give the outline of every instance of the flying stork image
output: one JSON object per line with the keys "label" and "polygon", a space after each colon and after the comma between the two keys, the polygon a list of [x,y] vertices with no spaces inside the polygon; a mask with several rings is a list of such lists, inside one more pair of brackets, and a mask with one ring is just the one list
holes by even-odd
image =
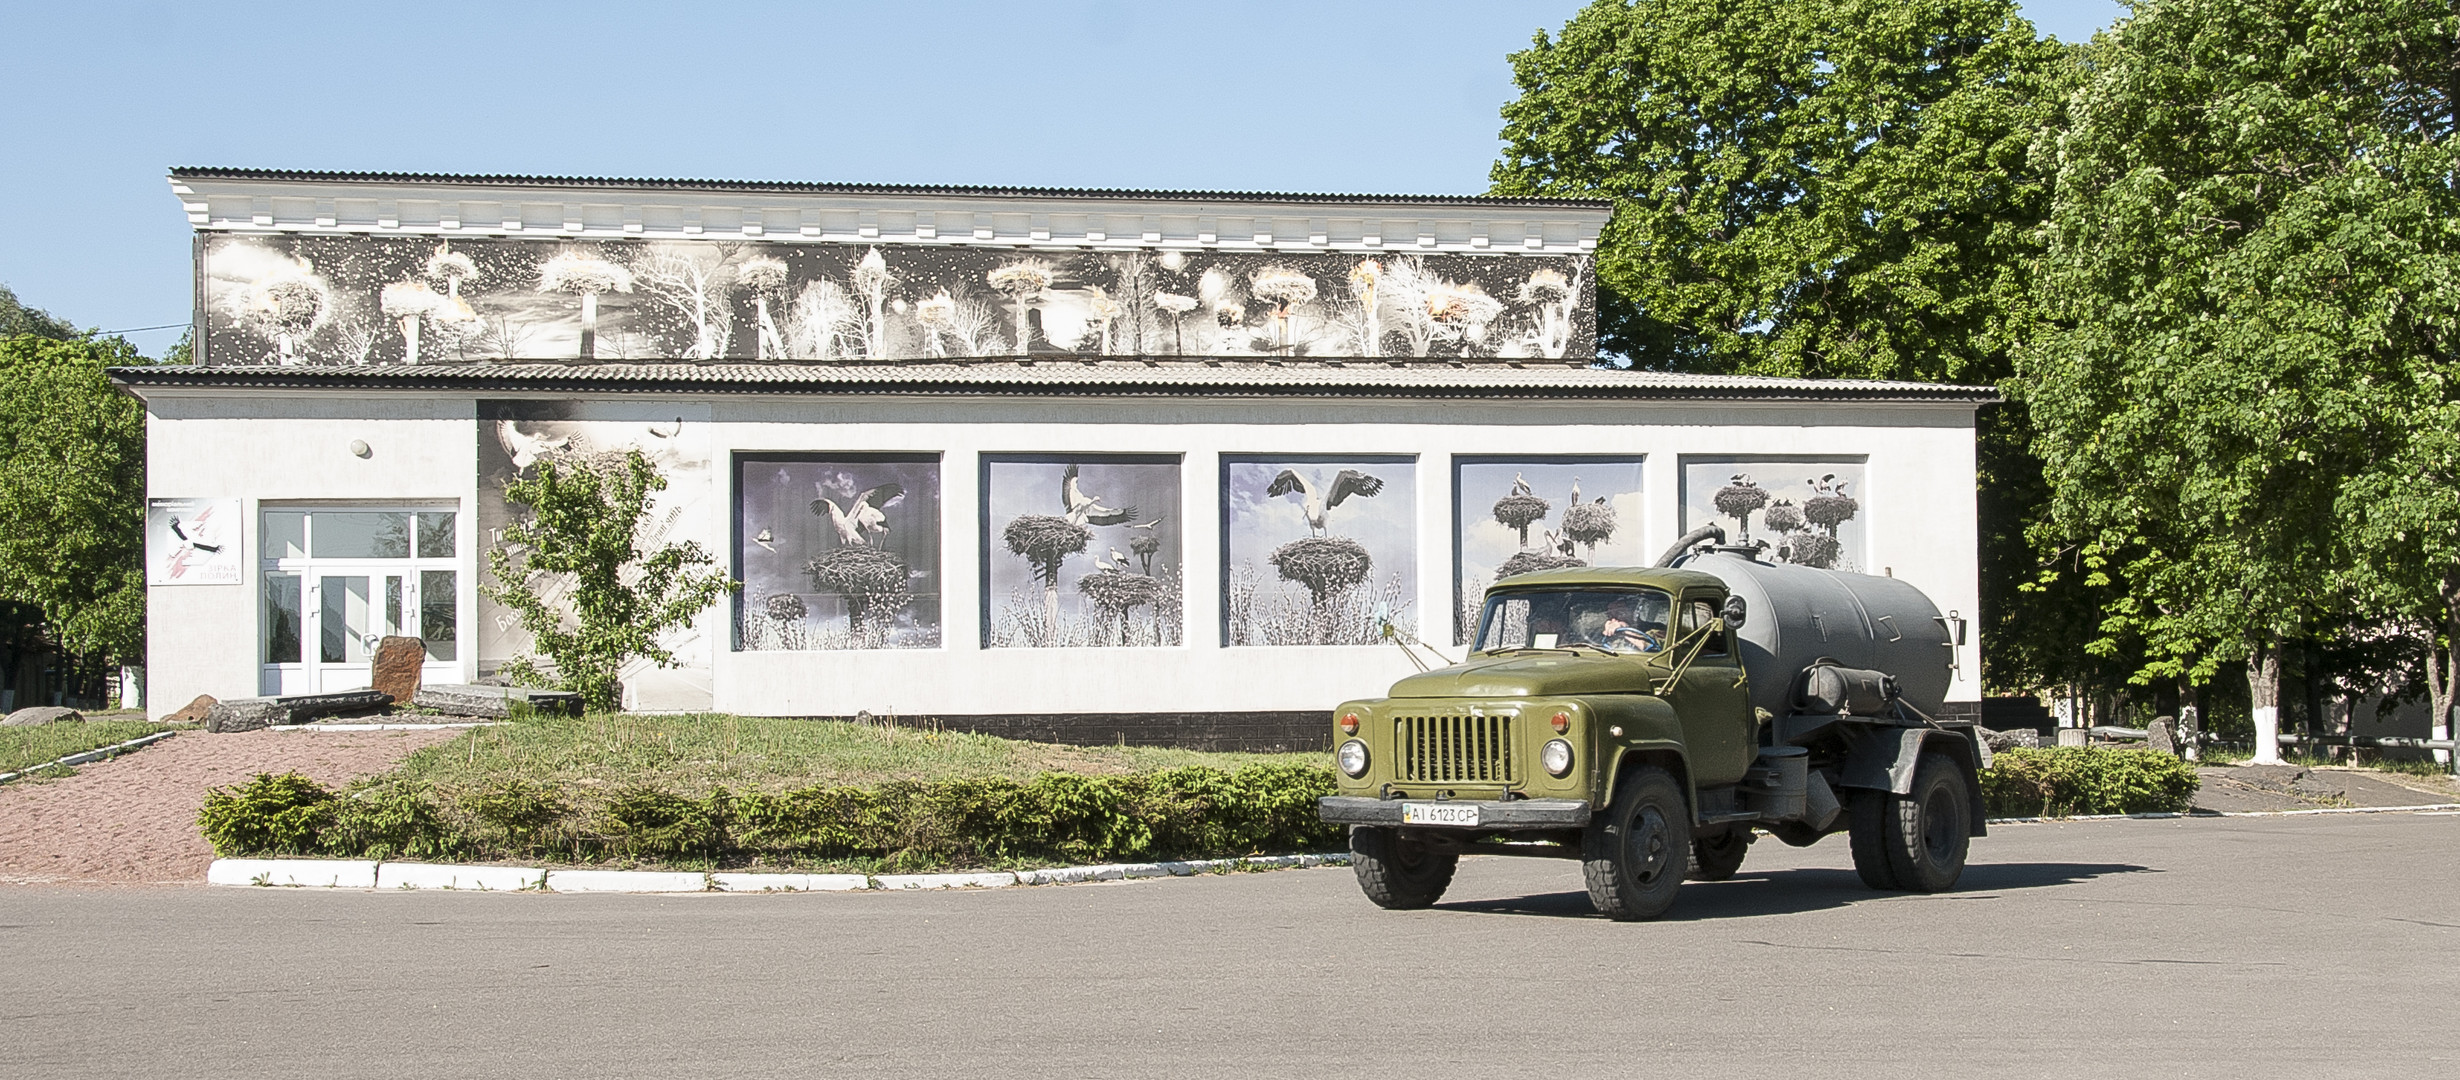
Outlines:
{"label": "flying stork image", "polygon": [[1383,489],[1384,480],[1355,470],[1343,470],[1336,475],[1329,488],[1321,488],[1294,469],[1283,469],[1266,490],[1267,498],[1276,498],[1295,493],[1300,495],[1304,515],[1313,536],[1328,535],[1327,515],[1331,509],[1339,506],[1352,495],[1371,499]]}

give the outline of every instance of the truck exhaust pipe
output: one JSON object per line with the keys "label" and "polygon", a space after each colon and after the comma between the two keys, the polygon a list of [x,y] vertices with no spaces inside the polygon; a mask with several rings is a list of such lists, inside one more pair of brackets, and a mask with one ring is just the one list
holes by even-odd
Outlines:
{"label": "truck exhaust pipe", "polygon": [[1654,566],[1661,568],[1673,567],[1677,560],[1703,541],[1713,540],[1721,544],[1725,541],[1726,535],[1720,525],[1708,524],[1695,529],[1686,534],[1664,553]]}

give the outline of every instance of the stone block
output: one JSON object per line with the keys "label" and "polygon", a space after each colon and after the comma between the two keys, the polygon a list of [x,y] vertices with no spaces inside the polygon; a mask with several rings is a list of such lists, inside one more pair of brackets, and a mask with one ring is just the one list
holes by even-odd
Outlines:
{"label": "stone block", "polygon": [[708,876],[718,892],[790,892],[867,890],[871,887],[869,877],[858,874],[715,873]]}
{"label": "stone block", "polygon": [[84,716],[76,709],[54,706],[37,706],[16,710],[0,720],[0,726],[15,727],[40,726],[55,723],[72,723],[84,721]]}
{"label": "stone block", "polygon": [[418,707],[448,714],[493,719],[507,719],[518,709],[538,714],[576,716],[581,712],[581,697],[574,692],[476,684],[438,684],[420,687],[411,702]]}
{"label": "stone block", "polygon": [[2178,741],[2175,735],[2174,722],[2169,716],[2156,717],[2147,727],[2147,748],[2156,751],[2174,756],[2178,754]]}
{"label": "stone block", "polygon": [[297,724],[323,716],[370,711],[390,705],[394,699],[373,689],[335,693],[235,699],[216,703],[209,708],[206,723],[208,732],[227,733],[260,729],[278,724]]}
{"label": "stone block", "polygon": [[183,723],[202,723],[206,721],[213,706],[219,701],[211,695],[200,695],[187,705],[180,709],[163,717],[161,722],[166,724]]}
{"label": "stone block", "polygon": [[372,888],[376,886],[378,864],[372,861],[353,860],[237,859],[216,859],[209,867],[207,881],[212,885],[353,888]]}
{"label": "stone block", "polygon": [[426,652],[424,642],[420,638],[401,636],[386,636],[379,642],[371,668],[371,689],[388,695],[396,702],[412,701],[419,688]]}
{"label": "stone block", "polygon": [[263,729],[277,723],[286,721],[287,712],[279,704],[277,698],[244,698],[218,702],[209,706],[204,728],[210,733],[232,733]]}
{"label": "stone block", "polygon": [[386,862],[378,868],[375,886],[380,889],[434,889],[480,891],[513,891],[534,890],[540,887],[545,871],[538,868]]}
{"label": "stone block", "polygon": [[600,893],[670,893],[703,892],[708,890],[707,875],[693,872],[551,870],[546,873],[546,887],[549,891],[569,893],[595,892]]}

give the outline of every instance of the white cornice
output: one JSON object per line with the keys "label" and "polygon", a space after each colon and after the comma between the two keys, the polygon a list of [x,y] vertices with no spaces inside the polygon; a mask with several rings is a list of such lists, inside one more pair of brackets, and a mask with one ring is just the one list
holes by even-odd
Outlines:
{"label": "white cornice", "polygon": [[588,184],[490,183],[475,179],[302,179],[173,175],[169,181],[194,229],[213,232],[602,239],[744,239],[821,243],[883,243],[1081,250],[1151,248],[1270,251],[1582,254],[1592,251],[1609,212],[1600,206],[1381,197],[1351,201],[1325,197],[1088,193],[1007,193],[738,190]]}

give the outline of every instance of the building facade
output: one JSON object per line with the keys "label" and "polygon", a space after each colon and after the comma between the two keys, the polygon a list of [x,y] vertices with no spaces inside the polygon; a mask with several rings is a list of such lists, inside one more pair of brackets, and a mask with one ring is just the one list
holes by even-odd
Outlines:
{"label": "building facade", "polygon": [[[1031,737],[1265,746],[1320,743],[1323,710],[1416,669],[1396,637],[1460,656],[1479,591],[1499,575],[1544,565],[1646,563],[1688,529],[1714,520],[1783,559],[1911,579],[1943,609],[1976,613],[1973,413],[1988,391],[1930,385],[1685,376],[1596,368],[1592,252],[1607,206],[1583,201],[877,187],[178,170],[172,178],[197,230],[199,365],[118,372],[149,409],[149,697],[164,712],[200,692],[223,697],[364,687],[373,642],[397,633],[427,640],[429,681],[475,681],[528,650],[518,619],[479,589],[504,530],[521,512],[504,487],[548,461],[581,466],[639,448],[667,477],[648,528],[655,542],[698,544],[742,586],[666,644],[679,662],[624,673],[629,707],[812,716],[893,715]],[[1969,642],[1952,698],[1978,703],[1978,642]]]}

